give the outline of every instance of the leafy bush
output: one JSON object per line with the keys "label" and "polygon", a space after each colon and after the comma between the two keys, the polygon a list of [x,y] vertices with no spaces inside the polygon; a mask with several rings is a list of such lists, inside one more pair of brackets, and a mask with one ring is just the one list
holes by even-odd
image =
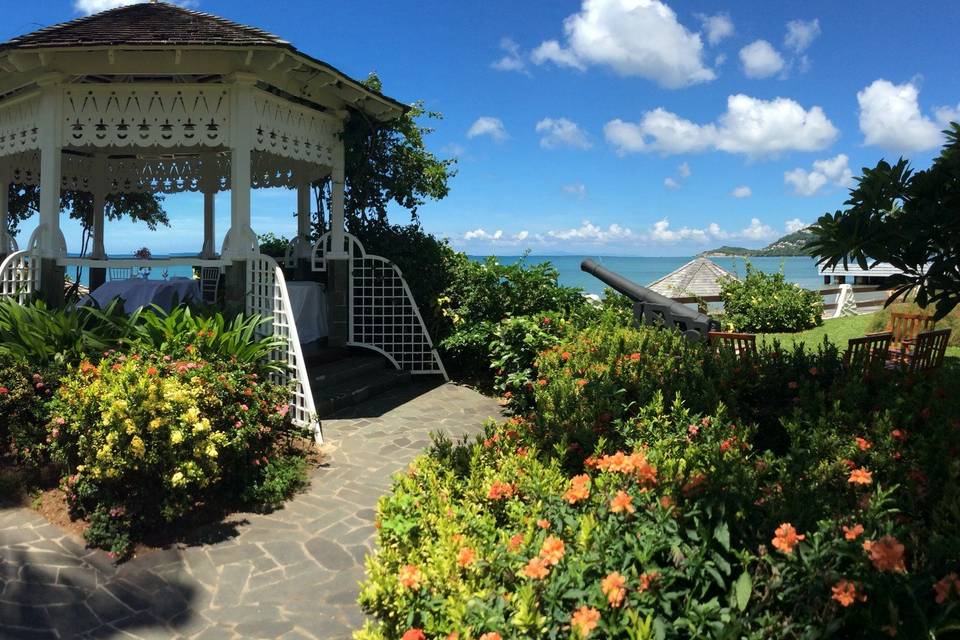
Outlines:
{"label": "leafy bush", "polygon": [[506,397],[515,411],[523,411],[529,408],[532,403],[534,385],[537,381],[534,368],[536,359],[541,353],[557,344],[568,323],[561,315],[553,313],[535,317],[523,316],[505,319],[494,331],[494,335],[489,347],[491,366],[495,373],[494,381],[496,390],[500,396]]}
{"label": "leafy bush", "polygon": [[41,372],[32,372],[25,361],[0,352],[0,458],[8,447],[15,458],[25,463],[35,463],[38,459],[46,437],[45,422],[45,408],[43,400],[51,395],[52,387]]}
{"label": "leafy bush", "polygon": [[259,249],[262,254],[270,256],[277,259],[282,259],[286,257],[286,253],[291,242],[291,240],[281,235],[279,236],[271,232],[258,236],[258,241]]}
{"label": "leafy bush", "polygon": [[51,405],[50,446],[52,457],[68,471],[62,484],[74,514],[91,518],[90,542],[124,556],[130,549],[130,544],[152,528],[183,517],[202,504],[245,494],[257,497],[264,494],[256,489],[268,481],[271,503],[303,482],[303,467],[298,472],[279,474],[269,466],[275,456],[284,456],[290,439],[300,434],[287,417],[287,391],[234,364],[175,359],[167,355],[116,355],[105,358],[97,365],[84,361],[64,379]]}
{"label": "leafy bush", "polygon": [[768,274],[755,269],[751,264],[746,263],[746,277],[741,282],[730,277],[721,283],[721,297],[724,305],[723,322],[730,325],[737,331],[756,332],[795,332],[819,326],[822,322],[823,308],[822,298],[817,292],[806,290],[786,281],[783,272]]}
{"label": "leafy bush", "polygon": [[471,260],[462,254],[458,254],[453,281],[440,301],[443,312],[452,324],[452,333],[439,343],[448,361],[447,367],[457,374],[485,385],[491,384],[489,365],[489,346],[499,323],[505,318],[555,313],[570,315],[577,313],[588,305],[578,289],[558,285],[556,269],[548,262],[528,266],[523,261],[510,265],[502,265],[492,256],[481,262]]}
{"label": "leafy bush", "polygon": [[[478,638],[495,632],[503,637],[724,638],[874,637],[902,632],[912,637],[944,637],[960,623],[960,449],[955,443],[960,403],[954,370],[915,378],[877,370],[864,377],[844,374],[836,349],[825,346],[814,352],[773,347],[750,363],[736,362],[661,329],[645,328],[574,332],[536,358],[533,405],[526,414],[487,428],[483,438],[456,446],[442,441],[397,478],[393,493],[381,500],[378,519],[379,553],[370,560],[360,602],[374,618],[358,636],[367,639],[409,636]],[[774,428],[779,430],[775,448],[767,446]]]}

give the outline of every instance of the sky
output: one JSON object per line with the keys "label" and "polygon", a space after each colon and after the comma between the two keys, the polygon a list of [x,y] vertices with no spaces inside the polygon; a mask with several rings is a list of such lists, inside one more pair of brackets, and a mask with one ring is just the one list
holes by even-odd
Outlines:
{"label": "sky", "polygon": [[[472,254],[562,254],[683,256],[721,245],[759,247],[840,207],[862,167],[904,156],[922,168],[937,154],[946,122],[960,119],[960,83],[953,46],[960,23],[960,2],[933,0],[909,4],[887,0],[804,1],[634,0],[490,0],[454,3],[447,0],[322,2],[310,1],[192,0],[191,7],[270,31],[358,79],[376,70],[388,94],[406,103],[418,100],[444,115],[427,141],[433,153],[458,159],[449,197],[419,209],[423,227]],[[173,227],[154,234],[129,222],[106,227],[106,251],[117,254],[147,245],[156,253],[195,251],[202,245],[202,197],[183,193],[165,200]],[[40,0],[23,5],[0,28],[1,39],[129,2],[121,0]],[[295,234],[295,192],[254,191],[252,223],[257,233]],[[228,226],[229,193],[218,196],[218,232],[222,236]],[[79,245],[79,228],[63,225],[71,251]],[[392,221],[408,222],[408,213],[395,209]]]}

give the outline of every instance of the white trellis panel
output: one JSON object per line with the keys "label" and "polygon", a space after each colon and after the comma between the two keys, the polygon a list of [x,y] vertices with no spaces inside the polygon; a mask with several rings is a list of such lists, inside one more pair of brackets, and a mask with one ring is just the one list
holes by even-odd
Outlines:
{"label": "white trellis panel", "polygon": [[13,298],[19,303],[24,305],[38,288],[39,272],[37,261],[32,259],[28,251],[17,251],[6,257],[0,265],[0,298]]}
{"label": "white trellis panel", "polygon": [[[409,287],[397,266],[383,257],[366,254],[362,244],[352,235],[346,234],[345,241],[349,249],[349,344],[373,349],[386,355],[397,368],[416,374],[439,374],[448,379],[445,369],[429,334]],[[314,246],[312,263],[315,271],[326,271],[325,254],[330,251],[330,234],[326,233]]]}
{"label": "white trellis panel", "polygon": [[305,362],[282,270],[271,256],[257,254],[247,261],[247,280],[246,313],[259,315],[267,320],[256,329],[259,336],[274,336],[285,340],[285,346],[273,355],[273,359],[286,363],[286,370],[271,376],[275,383],[292,386],[290,406],[295,424],[312,429],[317,443],[322,444],[322,436]]}

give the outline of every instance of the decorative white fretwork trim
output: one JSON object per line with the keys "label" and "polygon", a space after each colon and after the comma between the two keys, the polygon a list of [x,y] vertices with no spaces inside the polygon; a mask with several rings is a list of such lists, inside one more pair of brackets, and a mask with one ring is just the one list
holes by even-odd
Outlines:
{"label": "decorative white fretwork trim", "polygon": [[280,156],[326,166],[333,166],[333,149],[339,142],[337,138],[342,128],[340,121],[323,113],[282,100],[258,89],[254,94],[254,102],[256,125],[254,149]]}
{"label": "decorative white fretwork trim", "polygon": [[7,156],[39,148],[39,123],[40,97],[36,96],[17,101],[5,106],[0,106],[0,157]]}
{"label": "decorative white fretwork trim", "polygon": [[224,147],[228,141],[229,111],[228,87],[222,86],[175,85],[171,86],[124,86],[115,84],[106,86],[78,85],[65,87],[63,95],[63,145],[71,147],[91,146],[100,148],[113,147]]}

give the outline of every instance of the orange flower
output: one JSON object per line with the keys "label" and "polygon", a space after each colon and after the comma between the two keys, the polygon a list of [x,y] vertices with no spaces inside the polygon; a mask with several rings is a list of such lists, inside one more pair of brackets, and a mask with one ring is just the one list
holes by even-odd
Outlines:
{"label": "orange flower", "polygon": [[547,564],[552,565],[558,564],[565,554],[565,546],[563,540],[552,535],[547,537],[544,541],[539,555]]}
{"label": "orange flower", "polygon": [[870,449],[872,445],[869,441],[864,438],[860,437],[856,437],[855,440],[858,446],[861,451],[866,451]]}
{"label": "orange flower", "polygon": [[469,547],[462,547],[458,553],[457,562],[460,567],[467,567],[475,562],[477,555],[475,550]]}
{"label": "orange flower", "polygon": [[518,550],[521,546],[524,538],[523,534],[518,533],[511,537],[509,541],[507,546],[509,551],[514,552]]}
{"label": "orange flower", "polygon": [[601,581],[601,589],[603,593],[607,598],[610,605],[615,608],[620,607],[626,594],[625,586],[626,582],[625,578],[618,572],[612,572]]}
{"label": "orange flower", "polygon": [[688,497],[698,490],[702,484],[704,484],[707,480],[707,476],[702,473],[697,473],[690,477],[690,480],[681,488],[684,495]]}
{"label": "orange flower", "polygon": [[402,635],[402,640],[426,640],[426,637],[422,629],[414,628],[410,628]]}
{"label": "orange flower", "polygon": [[561,354],[561,358],[565,361],[569,360],[571,356],[570,352],[565,351]]}
{"label": "orange flower", "polygon": [[662,496],[659,501],[662,508],[668,509],[674,505],[673,499],[669,496]]}
{"label": "orange flower", "polygon": [[538,580],[545,578],[549,573],[549,567],[545,561],[538,557],[533,557],[527,564],[522,571],[524,575],[530,578]]}
{"label": "orange flower", "polygon": [[406,588],[413,590],[418,590],[422,580],[422,574],[420,570],[416,565],[408,564],[400,568],[398,574],[398,578],[401,585]]}
{"label": "orange flower", "polygon": [[864,527],[858,523],[851,527],[843,526],[844,536],[846,540],[851,541],[855,540],[864,533]]}
{"label": "orange flower", "polygon": [[610,508],[613,513],[619,513],[625,511],[629,513],[634,513],[635,509],[632,504],[632,497],[621,489],[610,502]]}
{"label": "orange flower", "polygon": [[864,468],[863,467],[852,470],[849,475],[848,483],[866,485],[872,484],[872,473]]}
{"label": "orange flower", "polygon": [[936,604],[943,604],[949,597],[951,592],[951,588],[960,595],[960,580],[957,573],[952,572],[933,584],[933,588],[936,594],[935,598]]}
{"label": "orange flower", "polygon": [[775,535],[772,541],[772,546],[786,554],[792,553],[795,546],[801,541],[805,539],[805,535],[799,535],[791,523],[782,523],[775,531]]}
{"label": "orange flower", "polygon": [[891,572],[906,572],[904,561],[904,545],[899,542],[895,537],[888,535],[877,541],[864,541],[863,547],[876,569],[880,571]]}
{"label": "orange flower", "polygon": [[600,612],[592,607],[582,606],[578,610],[574,612],[571,618],[571,628],[582,638],[587,638],[597,625],[600,618]]}
{"label": "orange flower", "polygon": [[643,592],[651,588],[653,584],[659,577],[659,572],[655,571],[651,572],[646,572],[640,575],[640,581],[639,592]]}
{"label": "orange flower", "polygon": [[480,636],[479,640],[502,640],[500,634],[496,632],[487,632]]}
{"label": "orange flower", "polygon": [[579,379],[575,382],[578,386],[583,387],[587,385],[588,381],[585,379]]}
{"label": "orange flower", "polygon": [[848,607],[856,601],[864,602],[867,599],[865,594],[858,593],[855,583],[845,579],[840,579],[832,588],[832,594],[831,598],[839,603],[842,607]]}
{"label": "orange flower", "polygon": [[572,478],[568,488],[563,497],[568,503],[573,504],[579,501],[587,499],[590,494],[589,486],[591,481],[587,474],[581,474]]}
{"label": "orange flower", "polygon": [[489,489],[487,498],[491,500],[498,500],[507,499],[513,496],[516,492],[516,487],[512,484],[499,481],[494,481]]}
{"label": "orange flower", "polygon": [[636,474],[641,483],[652,485],[656,484],[657,478],[657,469],[648,462],[643,452],[635,452],[629,455],[624,454],[621,450],[612,455],[605,455],[598,460],[596,465],[600,470],[626,474]]}
{"label": "orange flower", "polygon": [[634,353],[630,355],[630,360],[636,362],[640,360],[641,358],[641,354],[639,353]]}

